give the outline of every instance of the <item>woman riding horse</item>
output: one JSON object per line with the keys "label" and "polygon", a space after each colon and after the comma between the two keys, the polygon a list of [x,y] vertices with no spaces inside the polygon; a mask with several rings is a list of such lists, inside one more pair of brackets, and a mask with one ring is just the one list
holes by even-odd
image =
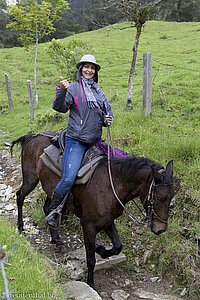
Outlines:
{"label": "woman riding horse", "polygon": [[55,188],[52,197],[51,204],[49,208],[49,214],[45,219],[46,224],[53,228],[57,227],[56,226],[58,214],[54,211],[62,202],[65,197],[70,191],[75,181],[85,151],[93,144],[97,142],[101,139],[102,131],[102,126],[110,126],[114,118],[110,104],[105,95],[97,83],[98,81],[98,72],[101,68],[99,64],[97,64],[94,56],[89,54],[83,56],[80,61],[76,66],[78,70],[76,82],[69,83],[61,77],[60,86],[57,90],[56,96],[53,103],[53,109],[64,114],[69,110],[68,126],[67,127],[65,139],[65,148],[63,158],[63,174],[62,178]]}

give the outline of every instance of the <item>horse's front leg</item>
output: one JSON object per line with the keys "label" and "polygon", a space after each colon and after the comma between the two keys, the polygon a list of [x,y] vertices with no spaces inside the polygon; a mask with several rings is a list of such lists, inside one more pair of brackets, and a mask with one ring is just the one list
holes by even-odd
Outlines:
{"label": "horse's front leg", "polygon": [[88,285],[94,289],[95,289],[94,282],[94,269],[96,261],[95,258],[95,244],[96,234],[96,230],[93,224],[85,224],[85,223],[81,221],[82,229],[83,227],[84,238],[86,253],[87,264],[88,272],[88,276],[87,281]]}
{"label": "horse's front leg", "polygon": [[[58,247],[60,252],[62,253],[66,253],[67,251],[67,249],[60,238],[60,237],[57,230],[52,228],[48,228],[50,229],[51,239],[52,237],[52,243],[57,245],[55,246]],[[48,215],[49,211],[49,207],[51,200],[48,196],[43,207],[43,209],[46,217]]]}
{"label": "horse's front leg", "polygon": [[113,246],[110,250],[106,250],[104,246],[98,245],[96,245],[96,250],[95,248],[96,253],[98,253],[104,259],[114,255],[118,255],[121,251],[122,249],[122,245],[119,239],[119,238],[114,222],[113,223],[104,229],[104,230],[110,239],[111,239]]}

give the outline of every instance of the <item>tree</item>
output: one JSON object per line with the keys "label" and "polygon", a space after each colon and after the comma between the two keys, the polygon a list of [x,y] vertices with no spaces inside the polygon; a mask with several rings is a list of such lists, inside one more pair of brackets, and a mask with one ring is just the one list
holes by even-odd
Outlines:
{"label": "tree", "polygon": [[113,0],[69,0],[70,4],[71,13],[78,24],[82,25],[85,30],[94,30],[100,27],[104,27],[108,25],[113,24],[117,22],[122,18],[121,13],[117,8]]}
{"label": "tree", "polygon": [[196,22],[200,21],[200,1],[198,0],[175,0],[177,1],[171,0],[164,0],[158,7],[157,16],[156,14],[157,19],[162,20],[171,21],[186,22],[190,21]]}
{"label": "tree", "polygon": [[76,80],[77,72],[76,65],[84,54],[94,52],[94,48],[91,47],[90,44],[85,41],[73,39],[71,40],[66,44],[61,41],[56,40],[52,39],[51,43],[49,43],[47,50],[47,52],[54,62],[55,63],[58,70],[59,70],[66,75],[65,76],[69,82],[75,81]]}
{"label": "tree", "polygon": [[51,39],[55,38],[56,39],[61,39],[74,34],[81,32],[85,31],[84,30],[83,26],[78,23],[74,18],[72,14],[71,9],[70,10],[66,10],[62,15],[62,18],[59,20],[54,22],[54,26],[56,30],[51,35]]}
{"label": "tree", "polygon": [[11,20],[11,19],[10,15],[7,13],[6,8],[7,10],[7,5],[6,0],[0,0],[0,48],[17,46],[21,46],[20,41],[19,43],[18,36],[19,36],[17,32],[12,32],[8,29],[6,27],[7,23],[8,25]]}
{"label": "tree", "polygon": [[19,38],[27,51],[29,50],[32,45],[35,45],[34,70],[34,79],[35,101],[35,105],[39,104],[38,103],[38,98],[36,82],[36,69],[37,59],[38,43],[41,38],[49,35],[56,30],[55,29],[53,24],[54,20],[57,20],[61,17],[59,16],[64,10],[68,9],[68,2],[64,0],[58,0],[40,1],[40,3],[36,0],[22,0],[16,5],[9,6],[7,10],[14,20],[6,26],[21,33]]}
{"label": "tree", "polygon": [[117,8],[115,4],[112,0],[92,0],[94,1],[90,1],[90,7],[88,11],[86,10],[85,12],[85,16],[87,23],[88,30],[92,30],[110,25],[116,23],[121,19],[122,19],[122,15],[120,11]]}
{"label": "tree", "polygon": [[123,13],[130,21],[133,21],[134,25],[132,26],[136,27],[136,33],[135,42],[133,48],[133,54],[131,64],[129,79],[128,84],[128,96],[127,100],[126,109],[128,110],[132,109],[132,104],[133,82],[133,78],[135,67],[139,42],[140,36],[142,31],[142,27],[149,18],[150,14],[150,13],[155,6],[163,0],[115,0],[118,7]]}

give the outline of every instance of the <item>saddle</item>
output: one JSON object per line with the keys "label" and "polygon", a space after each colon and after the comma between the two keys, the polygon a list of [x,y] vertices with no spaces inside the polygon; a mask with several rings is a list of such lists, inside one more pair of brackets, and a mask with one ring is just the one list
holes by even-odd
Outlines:
{"label": "saddle", "polygon": [[[40,157],[45,165],[46,166],[54,173],[60,177],[62,177],[63,169],[63,156],[65,141],[64,143],[65,137],[65,133],[66,129],[56,135],[51,141],[51,145],[44,149],[44,152]],[[97,149],[93,144],[85,153],[79,170],[74,184],[85,184],[91,177],[98,164],[99,161],[105,156],[104,152],[98,149]]]}

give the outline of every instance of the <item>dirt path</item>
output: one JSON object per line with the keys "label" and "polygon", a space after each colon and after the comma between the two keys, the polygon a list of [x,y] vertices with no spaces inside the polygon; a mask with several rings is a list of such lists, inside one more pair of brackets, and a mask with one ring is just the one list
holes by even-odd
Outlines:
{"label": "dirt path", "polygon": [[[128,267],[126,263],[121,263],[120,265],[116,265],[110,269],[104,269],[95,272],[95,280],[96,288],[103,300],[114,299],[127,299],[131,300],[146,299],[158,299],[162,300],[166,299],[177,299],[171,288],[171,283],[167,282],[148,273],[147,269],[144,263],[137,261],[134,269],[128,270]],[[6,215],[15,225],[17,218],[15,194],[21,183],[21,170],[20,161],[17,156],[11,157],[8,151],[0,149],[0,186],[3,191],[1,195],[1,188],[0,191],[0,215]],[[25,230],[32,246],[56,263],[63,262],[63,256],[54,245],[50,243],[50,235],[47,228],[40,228],[32,222],[30,217],[26,211],[26,209],[24,209]],[[83,246],[83,241],[81,237],[76,234],[72,235],[61,228],[60,233],[61,237],[69,251],[76,250]],[[26,202],[30,201],[34,196],[35,190],[27,197]],[[143,290],[143,296],[139,296],[136,292],[140,290]],[[146,292],[150,292],[154,294],[145,295]],[[158,295],[168,295],[167,298]],[[119,290],[117,295],[115,291]],[[40,186],[37,190],[41,190]]]}

